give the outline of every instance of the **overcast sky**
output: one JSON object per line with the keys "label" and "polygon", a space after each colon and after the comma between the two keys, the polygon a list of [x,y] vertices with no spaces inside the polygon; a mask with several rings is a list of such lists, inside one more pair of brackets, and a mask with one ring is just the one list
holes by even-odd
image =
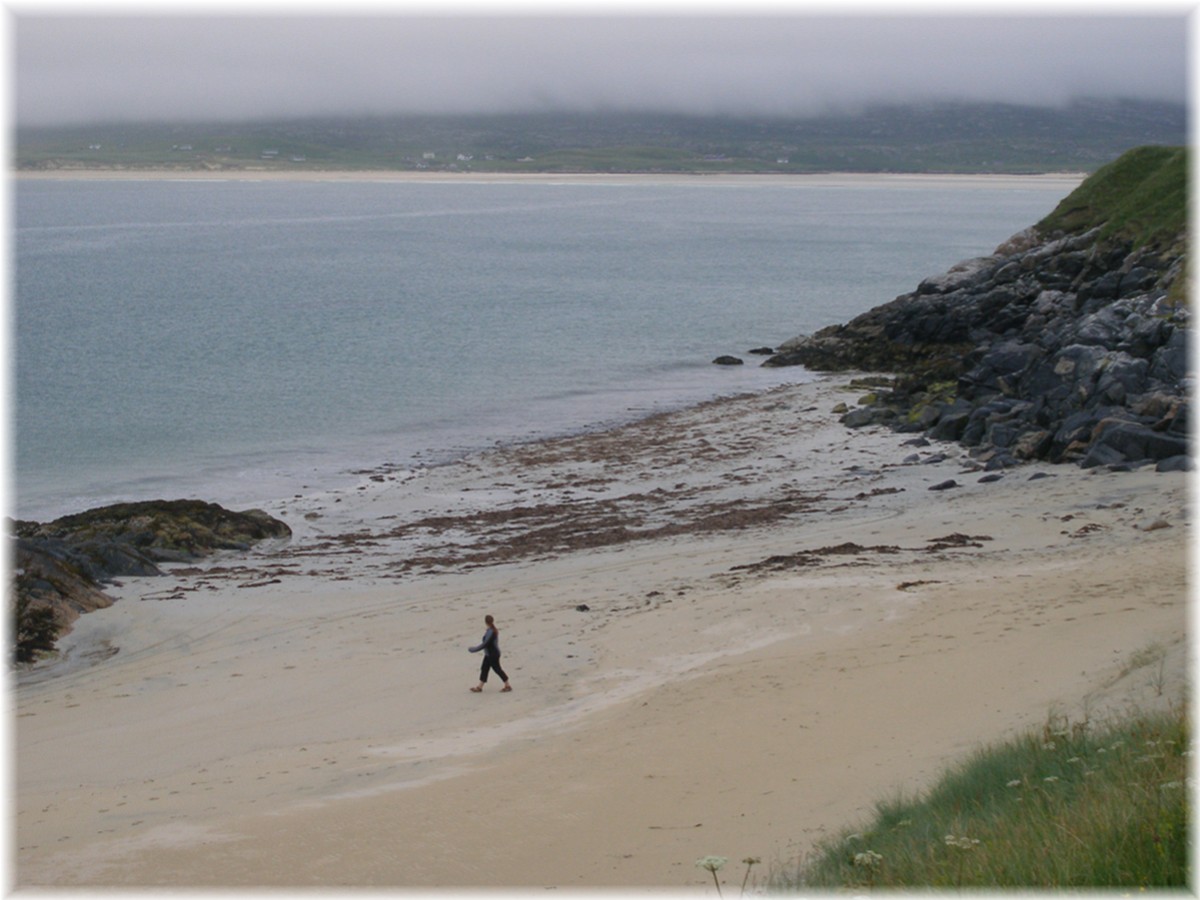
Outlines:
{"label": "overcast sky", "polygon": [[558,110],[625,110],[749,114],[803,114],[871,102],[958,99],[1060,104],[1080,95],[1186,100],[1189,20],[1183,10],[1163,6],[1155,16],[1104,8],[1101,13],[961,15],[886,7],[886,13],[834,15],[823,9],[777,7],[741,17],[710,8],[671,8],[653,15],[599,14],[535,8],[532,14],[485,7],[452,15],[386,14],[375,6],[358,15],[334,15],[329,6],[301,6],[302,14],[282,15],[263,7],[250,16],[221,9],[184,15],[110,14],[17,3],[10,5],[10,37],[15,67],[13,110],[18,124],[85,122],[103,119],[221,119],[328,114]]}

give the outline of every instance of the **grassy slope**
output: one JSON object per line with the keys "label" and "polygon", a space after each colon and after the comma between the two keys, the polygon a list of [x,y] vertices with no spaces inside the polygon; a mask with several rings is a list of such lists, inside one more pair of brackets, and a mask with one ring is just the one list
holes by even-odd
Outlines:
{"label": "grassy slope", "polygon": [[1078,234],[1098,226],[1102,227],[1101,237],[1131,241],[1135,247],[1148,246],[1171,247],[1179,242],[1186,229],[1188,216],[1188,151],[1181,147],[1154,147],[1146,146],[1129,151],[1113,162],[1099,169],[1058,205],[1055,210],[1038,224],[1037,229],[1045,233],[1062,232]]}
{"label": "grassy slope", "polygon": [[1102,730],[1062,722],[982,751],[948,774],[921,800],[898,799],[878,805],[877,817],[865,830],[840,836],[824,846],[822,854],[802,872],[782,879],[777,889],[844,888],[1183,888],[1189,883],[1188,806],[1189,725],[1182,709],[1171,714],[1131,718]]}

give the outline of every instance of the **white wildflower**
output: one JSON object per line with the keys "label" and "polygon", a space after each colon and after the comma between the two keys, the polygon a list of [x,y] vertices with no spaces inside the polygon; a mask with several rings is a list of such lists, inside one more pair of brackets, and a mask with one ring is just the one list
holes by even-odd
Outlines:
{"label": "white wildflower", "polygon": [[947,846],[965,850],[971,850],[981,842],[977,839],[972,839],[965,835],[959,836],[949,834],[944,837],[944,841]]}
{"label": "white wildflower", "polygon": [[713,855],[709,855],[696,860],[695,865],[708,871],[711,872],[719,897],[721,894],[720,882],[717,875],[717,871],[725,865],[728,860],[726,857]]}
{"label": "white wildflower", "polygon": [[1058,776],[1048,776],[1043,779],[1044,782],[1049,783],[1055,783],[1059,781]]}
{"label": "white wildflower", "polygon": [[1021,779],[1014,779],[1008,782],[1007,782],[1006,786],[1011,787],[1019,787],[1023,783]]}
{"label": "white wildflower", "polygon": [[883,860],[882,855],[870,850],[856,853],[853,858],[853,864],[856,866],[869,869],[874,869],[878,867]]}

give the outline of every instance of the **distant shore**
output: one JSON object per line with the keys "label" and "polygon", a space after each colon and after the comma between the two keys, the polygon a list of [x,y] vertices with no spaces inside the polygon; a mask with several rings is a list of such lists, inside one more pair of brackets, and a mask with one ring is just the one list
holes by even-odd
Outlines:
{"label": "distant shore", "polygon": [[790,185],[819,184],[833,186],[910,183],[915,187],[960,186],[975,184],[1021,186],[1035,181],[1041,184],[1061,183],[1065,190],[1071,189],[1086,177],[1085,173],[1055,173],[1033,174],[873,173],[756,174],[602,173],[524,173],[436,172],[375,170],[294,170],[244,169],[213,171],[204,170],[81,168],[49,170],[14,170],[9,175],[19,181],[140,181],[347,182],[381,183],[400,182],[427,183],[524,183],[626,184],[664,183],[675,184],[733,184]]}

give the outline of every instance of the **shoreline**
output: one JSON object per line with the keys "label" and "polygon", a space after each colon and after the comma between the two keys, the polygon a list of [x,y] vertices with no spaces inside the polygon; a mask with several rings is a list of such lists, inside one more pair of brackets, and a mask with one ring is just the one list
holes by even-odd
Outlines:
{"label": "shoreline", "polygon": [[789,185],[853,186],[879,183],[882,179],[892,183],[910,183],[914,186],[959,186],[973,184],[1003,185],[1017,187],[1032,183],[1062,183],[1065,193],[1082,181],[1087,173],[985,174],[930,173],[811,173],[807,174],[705,173],[521,173],[431,172],[378,170],[326,170],[292,171],[243,169],[218,171],[154,169],[99,169],[11,170],[8,177],[15,181],[144,181],[352,183],[357,182],[370,183],[581,184],[614,185],[626,184]]}
{"label": "shoreline", "polygon": [[[183,479],[167,476],[172,487],[135,491],[107,488],[103,494],[91,488],[99,479],[71,494],[49,495],[32,491],[34,499],[24,496],[25,507],[13,510],[14,518],[45,522],[98,507],[136,500],[166,499],[177,496],[214,502],[232,509],[253,506],[277,509],[298,493],[338,488],[352,490],[365,479],[411,477],[426,470],[451,465],[493,449],[510,449],[612,431],[640,421],[716,402],[748,396],[784,386],[807,383],[815,376],[798,367],[768,369],[752,365],[737,368],[756,378],[756,382],[724,385],[690,386],[655,397],[634,396],[629,402],[610,403],[591,417],[540,421],[534,430],[491,428],[466,436],[459,431],[439,432],[397,448],[393,435],[373,436],[333,448],[321,446],[314,455],[311,446],[305,464],[295,462],[295,449],[272,452],[257,451],[251,457],[229,455],[204,468],[200,476]],[[230,498],[228,473],[252,471],[263,476],[253,497],[242,500]]]}
{"label": "shoreline", "polygon": [[[84,616],[63,643],[64,660],[17,680],[17,885],[705,887],[692,861],[710,852],[782,866],[895,790],[917,790],[972,747],[1061,715],[1097,717],[1130,703],[1173,701],[1186,678],[1187,476],[1143,470],[1125,474],[1032,464],[985,483],[963,449],[877,428],[844,429],[832,409],[857,397],[843,374],[650,416],[615,428],[493,449],[414,474],[364,473],[358,486],[291,497],[281,512],[297,533],[289,545],[177,567],[160,579],[127,579],[113,608]],[[462,651],[478,641],[484,611],[496,614],[514,694],[468,694],[479,659]],[[1168,649],[1170,663],[1155,695],[1153,675],[1128,663],[1152,642]]]}

